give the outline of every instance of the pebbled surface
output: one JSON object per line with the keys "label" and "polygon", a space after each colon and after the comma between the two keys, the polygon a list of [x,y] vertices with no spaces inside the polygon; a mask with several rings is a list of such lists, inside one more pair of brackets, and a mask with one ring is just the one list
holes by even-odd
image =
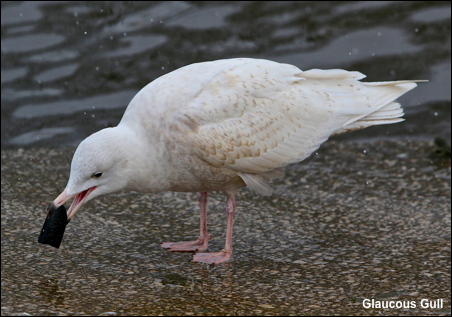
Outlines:
{"label": "pebbled surface", "polygon": [[[189,193],[162,193],[149,195],[127,192],[101,197],[87,204],[67,228],[64,240],[59,250],[39,244],[37,240],[48,204],[63,186],[68,173],[72,151],[40,149],[2,150],[2,315],[192,315],[315,315],[320,314],[369,315],[450,315],[450,252],[450,159],[430,159],[426,157],[436,148],[433,142],[385,141],[365,143],[329,141],[304,163],[289,166],[283,179],[274,181],[274,194],[269,197],[259,196],[245,189],[237,195],[237,213],[234,231],[234,254],[231,262],[212,267],[191,262],[192,254],[168,252],[160,247],[160,242],[195,238],[198,233],[198,212],[196,195]],[[225,230],[224,195],[215,192],[210,197],[208,208],[209,232],[213,237],[209,246],[209,251],[220,251],[223,246]],[[362,303],[364,299],[387,300],[414,300],[418,307],[409,309],[364,309]],[[419,300],[424,299],[445,299],[444,309],[421,309]]]}

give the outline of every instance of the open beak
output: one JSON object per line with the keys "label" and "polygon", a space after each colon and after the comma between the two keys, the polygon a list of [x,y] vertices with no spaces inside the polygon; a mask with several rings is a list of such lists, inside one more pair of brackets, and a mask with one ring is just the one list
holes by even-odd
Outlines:
{"label": "open beak", "polygon": [[[96,189],[96,186],[95,186],[88,189],[77,194],[76,193],[75,198],[68,211],[67,212],[67,218],[69,222],[73,217],[74,217],[76,212],[81,208],[92,191]],[[65,189],[53,202],[54,208],[58,208],[71,198],[75,195],[70,195],[67,195],[67,189]]]}

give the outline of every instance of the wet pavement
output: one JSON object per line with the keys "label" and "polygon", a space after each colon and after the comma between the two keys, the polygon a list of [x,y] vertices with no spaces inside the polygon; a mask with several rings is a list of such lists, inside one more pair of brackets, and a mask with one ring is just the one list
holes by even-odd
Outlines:
{"label": "wet pavement", "polygon": [[[265,198],[244,189],[237,196],[238,207],[234,236],[234,254],[231,262],[216,266],[190,262],[191,253],[170,253],[160,248],[160,242],[195,238],[198,230],[198,214],[196,193],[167,193],[145,194],[126,192],[100,197],[86,204],[68,225],[60,250],[36,242],[46,214],[46,206],[65,188],[73,149],[2,149],[1,239],[2,243],[2,315],[318,315],[450,315],[451,195],[450,158],[427,158],[435,149],[434,142],[391,140],[364,143],[335,140],[325,144],[306,161],[288,167],[285,178],[274,182],[274,195]],[[209,199],[209,228],[212,238],[209,250],[219,251],[224,244],[225,217],[223,210],[225,196],[214,192]],[[391,300],[414,304],[414,308],[379,309],[362,307],[365,299],[383,302]],[[443,308],[421,308],[421,299],[435,300],[444,299]]]}

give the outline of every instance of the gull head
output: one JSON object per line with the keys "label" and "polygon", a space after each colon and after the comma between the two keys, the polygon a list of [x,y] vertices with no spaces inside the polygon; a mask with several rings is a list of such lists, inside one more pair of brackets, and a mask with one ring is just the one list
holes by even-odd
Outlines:
{"label": "gull head", "polygon": [[67,213],[68,221],[72,219],[77,211],[88,201],[98,196],[119,191],[125,188],[131,176],[129,172],[129,161],[127,153],[127,147],[122,146],[127,140],[127,134],[116,127],[114,128],[107,128],[93,134],[81,142],[74,154],[71,165],[70,177],[66,187],[62,193],[52,202],[54,208],[58,208],[71,198],[76,196]]}

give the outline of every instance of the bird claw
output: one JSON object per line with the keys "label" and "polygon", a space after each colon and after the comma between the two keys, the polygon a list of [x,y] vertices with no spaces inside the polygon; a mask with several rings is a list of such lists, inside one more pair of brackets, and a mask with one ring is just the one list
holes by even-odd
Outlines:
{"label": "bird claw", "polygon": [[232,254],[232,252],[224,251],[219,251],[221,252],[203,253],[198,253],[193,256],[193,260],[191,261],[209,264],[218,264],[229,260]]}
{"label": "bird claw", "polygon": [[164,248],[170,249],[170,251],[177,252],[188,252],[203,251],[207,250],[208,244],[208,239],[204,239],[198,238],[197,240],[193,241],[168,242],[161,243],[161,247]]}

